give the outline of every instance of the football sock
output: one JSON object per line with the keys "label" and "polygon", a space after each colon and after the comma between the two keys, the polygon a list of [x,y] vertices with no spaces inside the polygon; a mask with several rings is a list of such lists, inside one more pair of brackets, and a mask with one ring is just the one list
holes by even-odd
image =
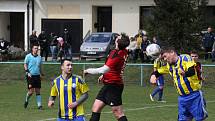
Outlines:
{"label": "football sock", "polygon": [[32,95],[33,94],[30,94],[27,92],[25,100],[25,102],[28,102],[30,98]]}
{"label": "football sock", "polygon": [[158,87],[156,87],[153,92],[152,95],[153,98],[160,90],[160,88]]}
{"label": "football sock", "polygon": [[163,93],[163,89],[160,89],[159,94],[159,101],[163,100],[162,99]]}
{"label": "football sock", "polygon": [[126,116],[123,116],[119,118],[118,121],[128,121]]}
{"label": "football sock", "polygon": [[38,107],[42,106],[41,105],[41,95],[40,94],[36,94],[36,99]]}
{"label": "football sock", "polygon": [[89,121],[99,121],[100,119],[100,117],[101,113],[93,112],[92,113],[91,117]]}

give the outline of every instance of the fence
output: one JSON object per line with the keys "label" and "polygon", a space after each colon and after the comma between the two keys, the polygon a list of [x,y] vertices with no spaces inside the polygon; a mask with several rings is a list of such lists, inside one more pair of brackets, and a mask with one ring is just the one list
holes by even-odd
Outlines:
{"label": "fence", "polygon": [[[127,85],[128,84],[137,84],[141,86],[145,86],[150,83],[149,82],[150,75],[153,69],[152,66],[154,64],[142,64],[128,63],[124,74],[124,79]],[[1,81],[14,80],[22,80],[24,79],[24,75],[23,62],[0,62],[0,83]],[[59,63],[44,62],[43,65],[44,66],[43,68],[45,75],[45,80],[51,80],[61,73]],[[208,64],[204,65],[203,66],[204,70],[204,74],[206,78],[206,83],[207,85],[211,85],[215,84],[214,69],[215,65],[211,65]],[[103,65],[105,63],[73,63],[74,69],[74,73],[79,74],[77,75],[82,75],[82,70],[92,67],[99,67]],[[96,82],[97,79],[99,75],[97,76],[88,76],[86,79],[86,81],[92,82]],[[167,80],[171,80],[171,77],[167,77],[166,81]]]}

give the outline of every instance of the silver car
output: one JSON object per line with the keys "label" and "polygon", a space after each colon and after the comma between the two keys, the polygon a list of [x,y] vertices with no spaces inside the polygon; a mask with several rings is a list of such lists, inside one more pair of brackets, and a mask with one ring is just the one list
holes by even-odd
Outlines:
{"label": "silver car", "polygon": [[92,58],[99,60],[106,57],[110,50],[114,45],[115,43],[115,39],[118,35],[117,33],[105,32],[100,32],[96,33],[93,33],[90,35],[85,39],[84,40],[80,48],[80,55],[81,59]]}

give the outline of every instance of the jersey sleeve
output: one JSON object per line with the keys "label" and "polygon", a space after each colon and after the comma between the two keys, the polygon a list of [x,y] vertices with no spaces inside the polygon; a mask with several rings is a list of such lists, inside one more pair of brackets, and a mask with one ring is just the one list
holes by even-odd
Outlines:
{"label": "jersey sleeve", "polygon": [[24,60],[24,64],[28,64],[29,60],[29,56],[27,54]]}
{"label": "jersey sleeve", "polygon": [[56,83],[56,80],[53,80],[51,90],[50,96],[57,96],[58,95]]}
{"label": "jersey sleeve", "polygon": [[157,69],[157,71],[161,74],[165,74],[169,73],[168,65],[164,65],[166,66],[163,66]]}
{"label": "jersey sleeve", "polygon": [[89,90],[89,88],[87,84],[80,78],[78,78],[78,85],[79,89],[82,94],[88,92]]}
{"label": "jersey sleeve", "polygon": [[158,59],[155,59],[154,62],[153,67],[157,69],[158,67]]}

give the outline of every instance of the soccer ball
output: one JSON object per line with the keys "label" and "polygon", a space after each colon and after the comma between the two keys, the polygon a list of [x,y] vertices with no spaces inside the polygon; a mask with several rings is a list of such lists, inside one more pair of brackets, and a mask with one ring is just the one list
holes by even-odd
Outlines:
{"label": "soccer ball", "polygon": [[161,51],[161,49],[159,45],[157,44],[151,44],[147,46],[146,51],[146,55],[152,57],[154,59],[158,57]]}

